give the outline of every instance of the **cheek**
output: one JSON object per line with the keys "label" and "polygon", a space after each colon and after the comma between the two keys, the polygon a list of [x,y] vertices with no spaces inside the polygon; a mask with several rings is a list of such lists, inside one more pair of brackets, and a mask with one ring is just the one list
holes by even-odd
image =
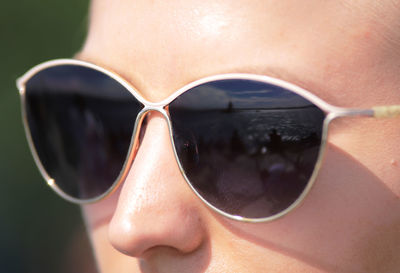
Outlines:
{"label": "cheek", "polygon": [[397,119],[380,119],[358,118],[345,118],[345,119],[334,121],[331,125],[330,132],[331,130],[330,142],[348,152],[357,161],[376,176],[384,186],[388,188],[393,193],[393,197],[400,198],[400,167],[398,163],[400,159],[400,145],[398,145],[400,138],[400,124]]}
{"label": "cheek", "polygon": [[383,272],[390,272],[395,268],[399,268],[399,255],[398,257],[400,242],[400,217],[389,223],[380,222],[377,228],[372,230],[365,236],[364,240],[360,240],[356,246],[360,250],[359,254],[361,260],[365,261],[366,268],[376,268]]}
{"label": "cheek", "polygon": [[110,222],[116,209],[119,196],[121,189],[121,185],[117,190],[109,196],[102,200],[93,204],[82,205],[82,208],[84,219],[87,227],[89,231],[95,230],[99,227],[106,225]]}
{"label": "cheek", "polygon": [[138,260],[121,254],[121,253],[114,249],[110,243],[108,237],[108,224],[99,226],[94,229],[90,230],[90,236],[96,259],[98,268],[101,269],[101,272],[140,272],[139,267]]}
{"label": "cheek", "polygon": [[[292,257],[300,263],[308,264],[325,272],[375,272],[380,269],[379,264],[390,262],[391,266],[398,262],[393,253],[399,252],[400,206],[398,200],[390,190],[372,173],[348,154],[330,144],[327,151],[324,164],[313,188],[301,206],[285,217],[274,222],[258,225],[235,223],[221,220],[222,224],[233,233],[236,240],[233,244],[239,252],[243,252],[241,245],[251,243],[255,245],[255,249],[260,249],[260,255],[266,257],[261,253],[263,248],[276,253],[275,258],[280,259],[285,256]],[[248,259],[254,259],[254,255],[250,255]]]}

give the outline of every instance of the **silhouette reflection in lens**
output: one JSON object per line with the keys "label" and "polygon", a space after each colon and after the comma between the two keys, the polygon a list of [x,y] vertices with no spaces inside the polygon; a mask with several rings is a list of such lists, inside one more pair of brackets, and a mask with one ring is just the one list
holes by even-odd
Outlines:
{"label": "silhouette reflection in lens", "polygon": [[272,216],[289,207],[303,192],[311,176],[318,157],[321,142],[323,121],[325,116],[323,111],[307,100],[293,92],[270,84],[255,81],[234,79],[235,80],[222,80],[206,83],[189,90],[174,100],[169,107],[175,144],[179,160],[190,182],[199,194],[214,206],[230,214],[251,218],[260,218]]}
{"label": "silhouette reflection in lens", "polygon": [[120,174],[128,152],[134,128],[136,116],[143,107],[128,90],[115,80],[103,73],[86,67],[71,65],[61,65],[42,70],[26,83],[26,105],[27,119],[34,146],[42,164],[50,177],[54,179],[58,187],[70,196],[80,199],[90,199],[99,196],[107,191]]}

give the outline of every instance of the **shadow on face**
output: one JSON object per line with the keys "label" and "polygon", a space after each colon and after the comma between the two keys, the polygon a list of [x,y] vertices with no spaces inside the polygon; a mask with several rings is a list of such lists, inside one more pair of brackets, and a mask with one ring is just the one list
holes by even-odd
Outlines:
{"label": "shadow on face", "polygon": [[397,256],[400,239],[400,221],[398,214],[400,207],[397,196],[390,190],[372,173],[350,155],[336,146],[328,145],[323,166],[313,188],[302,205],[293,212],[286,216],[273,222],[257,225],[233,222],[220,217],[216,217],[220,223],[234,234],[264,248],[272,250],[293,258],[325,272],[394,272],[393,269],[399,267]]}

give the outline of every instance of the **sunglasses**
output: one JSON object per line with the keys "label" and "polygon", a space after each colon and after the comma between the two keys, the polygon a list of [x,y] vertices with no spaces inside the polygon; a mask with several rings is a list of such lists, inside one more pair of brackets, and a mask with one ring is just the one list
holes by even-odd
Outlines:
{"label": "sunglasses", "polygon": [[400,106],[384,106],[367,109],[349,109],[332,106],[302,88],[281,80],[259,75],[245,74],[224,74],[204,78],[186,85],[159,103],[148,102],[126,81],[114,73],[93,64],[77,60],[61,59],[43,63],[33,68],[17,81],[22,101],[22,112],[27,138],[35,161],[45,180],[60,196],[69,201],[80,204],[95,202],[111,194],[125,179],[138,149],[145,130],[148,114],[153,111],[161,113],[167,121],[172,145],[177,163],[186,182],[198,197],[213,210],[231,219],[250,222],[264,222],[273,220],[287,214],[300,204],[312,187],[320,167],[327,139],[328,127],[331,121],[337,118],[347,116],[390,117],[400,115]]}

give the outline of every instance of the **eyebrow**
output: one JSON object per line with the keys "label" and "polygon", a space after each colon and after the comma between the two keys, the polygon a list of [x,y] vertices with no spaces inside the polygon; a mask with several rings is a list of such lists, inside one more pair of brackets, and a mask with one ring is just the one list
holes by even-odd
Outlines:
{"label": "eyebrow", "polygon": [[241,66],[235,67],[221,71],[217,74],[232,73],[246,73],[267,76],[285,81],[292,84],[296,85],[316,95],[322,99],[326,100],[328,101],[333,99],[325,93],[321,91],[325,89],[318,86],[317,82],[302,79],[297,75],[286,68],[277,66],[257,65],[254,66],[250,65],[246,66]]}
{"label": "eyebrow", "polygon": [[[323,99],[325,92],[319,92],[315,90],[311,89],[311,90],[307,88],[307,83],[301,80],[293,74],[289,73],[289,71],[285,69],[278,69],[270,67],[264,68],[250,67],[249,73],[257,74],[261,73],[263,75],[271,76],[294,84],[299,86],[305,89],[310,92],[316,94],[320,98],[328,102],[328,99],[324,98]],[[376,118],[392,118],[400,116],[400,105],[383,105],[379,106],[373,106],[368,109],[363,110],[372,110],[372,116]],[[352,108],[346,108],[350,110]],[[321,90],[320,88],[316,90]]]}
{"label": "eyebrow", "polygon": [[[197,75],[196,77],[188,79],[179,86],[173,91],[176,91],[188,84],[197,80],[210,76],[222,74],[242,73],[269,76],[295,85],[313,94],[329,104],[344,108],[338,100],[337,90],[323,86],[323,82],[303,77],[287,68],[282,66],[274,66],[259,64],[253,64],[249,64],[229,66],[212,71],[212,70],[204,74]],[[92,63],[100,66],[116,74],[128,82],[138,92],[145,98],[141,92],[132,81],[132,78],[127,75],[122,71],[114,68],[101,61],[101,58],[94,58],[86,53],[85,51],[79,51],[71,58]],[[384,116],[388,115],[388,111],[391,113],[395,111],[397,116],[398,108],[395,109],[391,108],[390,110],[384,109],[376,109]],[[356,101],[352,101],[349,105],[356,104]]]}
{"label": "eyebrow", "polygon": [[[298,86],[314,94],[329,103],[335,104],[334,96],[329,96],[329,93],[323,92],[324,89],[318,86],[317,82],[306,81],[286,68],[281,66],[273,66],[253,64],[245,64],[243,65],[235,65],[208,72],[189,79],[177,87],[175,91],[188,84],[197,80],[210,76],[222,74],[240,73],[260,75],[268,76],[274,78],[279,79]],[[101,58],[93,58],[83,50],[78,52],[71,58],[92,63],[103,67],[119,76],[129,82],[133,86],[137,86],[131,81],[132,79],[122,71],[114,68],[101,61]],[[141,93],[139,89],[135,89],[140,93]]]}
{"label": "eyebrow", "polygon": [[[300,85],[302,82],[302,85],[306,83],[292,73],[291,73],[286,69],[280,67],[249,65],[243,65],[245,66],[240,66],[224,69],[217,72],[211,73],[207,75],[201,75],[198,79],[208,76],[212,75],[234,73],[246,73],[253,74],[264,75],[279,79],[295,84]],[[88,56],[85,55],[83,51],[79,51],[71,57],[78,60],[86,61],[103,66],[112,71],[114,70],[103,63],[99,63],[98,59],[94,60]],[[116,73],[120,75],[120,72]]]}
{"label": "eyebrow", "polygon": [[283,80],[294,84],[298,83],[302,83],[304,82],[299,79],[300,78],[293,73],[292,73],[288,70],[281,67],[265,66],[244,66],[242,67],[233,69],[233,72],[246,73],[264,75]]}

